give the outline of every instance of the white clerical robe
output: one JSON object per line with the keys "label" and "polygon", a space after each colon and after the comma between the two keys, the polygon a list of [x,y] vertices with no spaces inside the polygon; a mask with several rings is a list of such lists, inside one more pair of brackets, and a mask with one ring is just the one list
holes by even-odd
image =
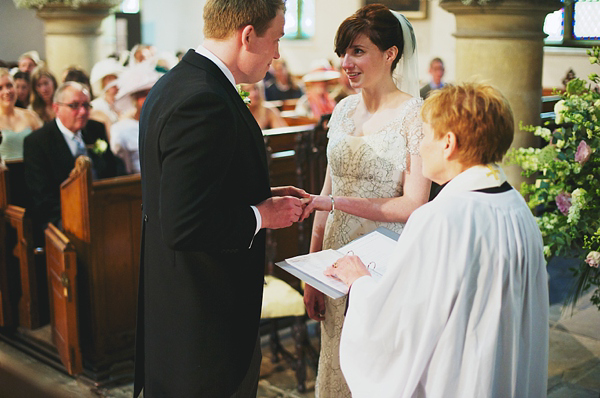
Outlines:
{"label": "white clerical robe", "polygon": [[384,277],[376,283],[371,277],[358,278],[351,287],[348,310],[342,332],[340,351],[341,368],[354,397],[433,397],[467,397],[529,398],[546,397],[548,349],[548,290],[542,238],[533,216],[519,193],[513,189],[500,193],[482,193],[473,191],[499,185],[507,179],[497,165],[472,167],[451,180],[433,201],[416,210],[411,216],[396,246]]}

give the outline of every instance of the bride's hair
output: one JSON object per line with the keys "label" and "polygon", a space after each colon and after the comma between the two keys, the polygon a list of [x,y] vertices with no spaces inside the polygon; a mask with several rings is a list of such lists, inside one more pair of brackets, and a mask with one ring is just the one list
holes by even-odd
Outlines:
{"label": "bride's hair", "polygon": [[351,16],[344,20],[338,29],[335,39],[335,53],[341,57],[352,44],[358,35],[363,34],[381,51],[385,51],[393,46],[397,47],[398,53],[391,66],[391,71],[395,70],[396,66],[402,55],[404,47],[404,40],[400,23],[388,7],[380,4],[373,4],[362,7]]}

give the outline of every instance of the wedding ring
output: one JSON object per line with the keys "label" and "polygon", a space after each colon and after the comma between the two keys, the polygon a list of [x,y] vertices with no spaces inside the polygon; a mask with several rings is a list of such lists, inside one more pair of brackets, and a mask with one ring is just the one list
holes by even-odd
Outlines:
{"label": "wedding ring", "polygon": [[337,262],[338,261],[334,262],[332,266],[333,268],[337,268],[338,267]]}

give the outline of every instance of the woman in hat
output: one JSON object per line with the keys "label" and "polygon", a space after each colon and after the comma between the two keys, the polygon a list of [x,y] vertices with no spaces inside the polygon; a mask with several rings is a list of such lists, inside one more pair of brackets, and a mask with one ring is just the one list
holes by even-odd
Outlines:
{"label": "woman in hat", "polygon": [[141,63],[127,68],[119,77],[116,83],[118,88],[118,92],[115,103],[117,107],[121,107],[120,103],[129,103],[136,109],[131,117],[126,117],[111,126],[110,144],[112,152],[123,160],[128,174],[140,173],[139,148],[139,122],[142,108],[147,95],[152,87],[161,76],[149,63]]}
{"label": "woman in hat", "polygon": [[111,125],[119,120],[119,114],[115,106],[115,100],[118,90],[116,83],[118,77],[123,69],[120,63],[115,59],[111,58],[107,58],[96,63],[92,69],[90,76],[90,82],[92,86],[101,89],[101,94],[91,102],[92,110],[90,114],[90,118],[104,123],[106,127],[107,133],[110,138],[110,132]]}
{"label": "woman in hat", "polygon": [[306,94],[301,97],[297,102],[295,110],[298,115],[305,116],[319,120],[322,115],[331,114],[336,104],[334,100],[330,97],[328,90],[329,82],[334,83],[338,81],[340,73],[332,68],[327,60],[318,61],[312,71],[306,74],[302,79],[306,88]]}
{"label": "woman in hat", "polygon": [[[327,152],[328,166],[322,192],[306,207],[303,218],[316,209],[310,248],[311,252],[331,248],[336,249],[382,225],[400,234],[411,213],[428,200],[430,181],[422,176],[419,144],[423,134],[419,113],[422,102],[419,96],[416,55],[416,41],[410,23],[403,15],[391,12],[386,6],[374,4],[363,7],[341,24],[336,35],[335,50],[341,59],[341,64],[353,88],[362,90],[359,94],[348,96],[337,105],[331,117]],[[311,318],[321,321],[321,353],[319,363],[316,390],[316,397],[351,397],[350,391],[340,370],[339,357],[339,345],[346,305],[346,297],[334,301],[307,284],[304,295],[307,312]],[[402,71],[402,79],[395,75],[398,66]]]}

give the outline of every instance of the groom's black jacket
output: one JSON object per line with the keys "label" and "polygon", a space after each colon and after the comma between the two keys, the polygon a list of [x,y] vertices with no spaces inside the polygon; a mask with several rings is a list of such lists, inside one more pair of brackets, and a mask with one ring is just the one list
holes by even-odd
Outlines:
{"label": "groom's black jacket", "polygon": [[261,130],[234,87],[214,63],[190,49],[180,63],[159,80],[147,97],[140,120],[140,154],[144,213],[137,325],[135,395],[144,385],[146,397],[228,397],[236,390],[248,368],[256,342],[261,308],[264,268],[265,234],[263,230],[254,237],[256,222],[251,206],[271,197],[266,156]]}

